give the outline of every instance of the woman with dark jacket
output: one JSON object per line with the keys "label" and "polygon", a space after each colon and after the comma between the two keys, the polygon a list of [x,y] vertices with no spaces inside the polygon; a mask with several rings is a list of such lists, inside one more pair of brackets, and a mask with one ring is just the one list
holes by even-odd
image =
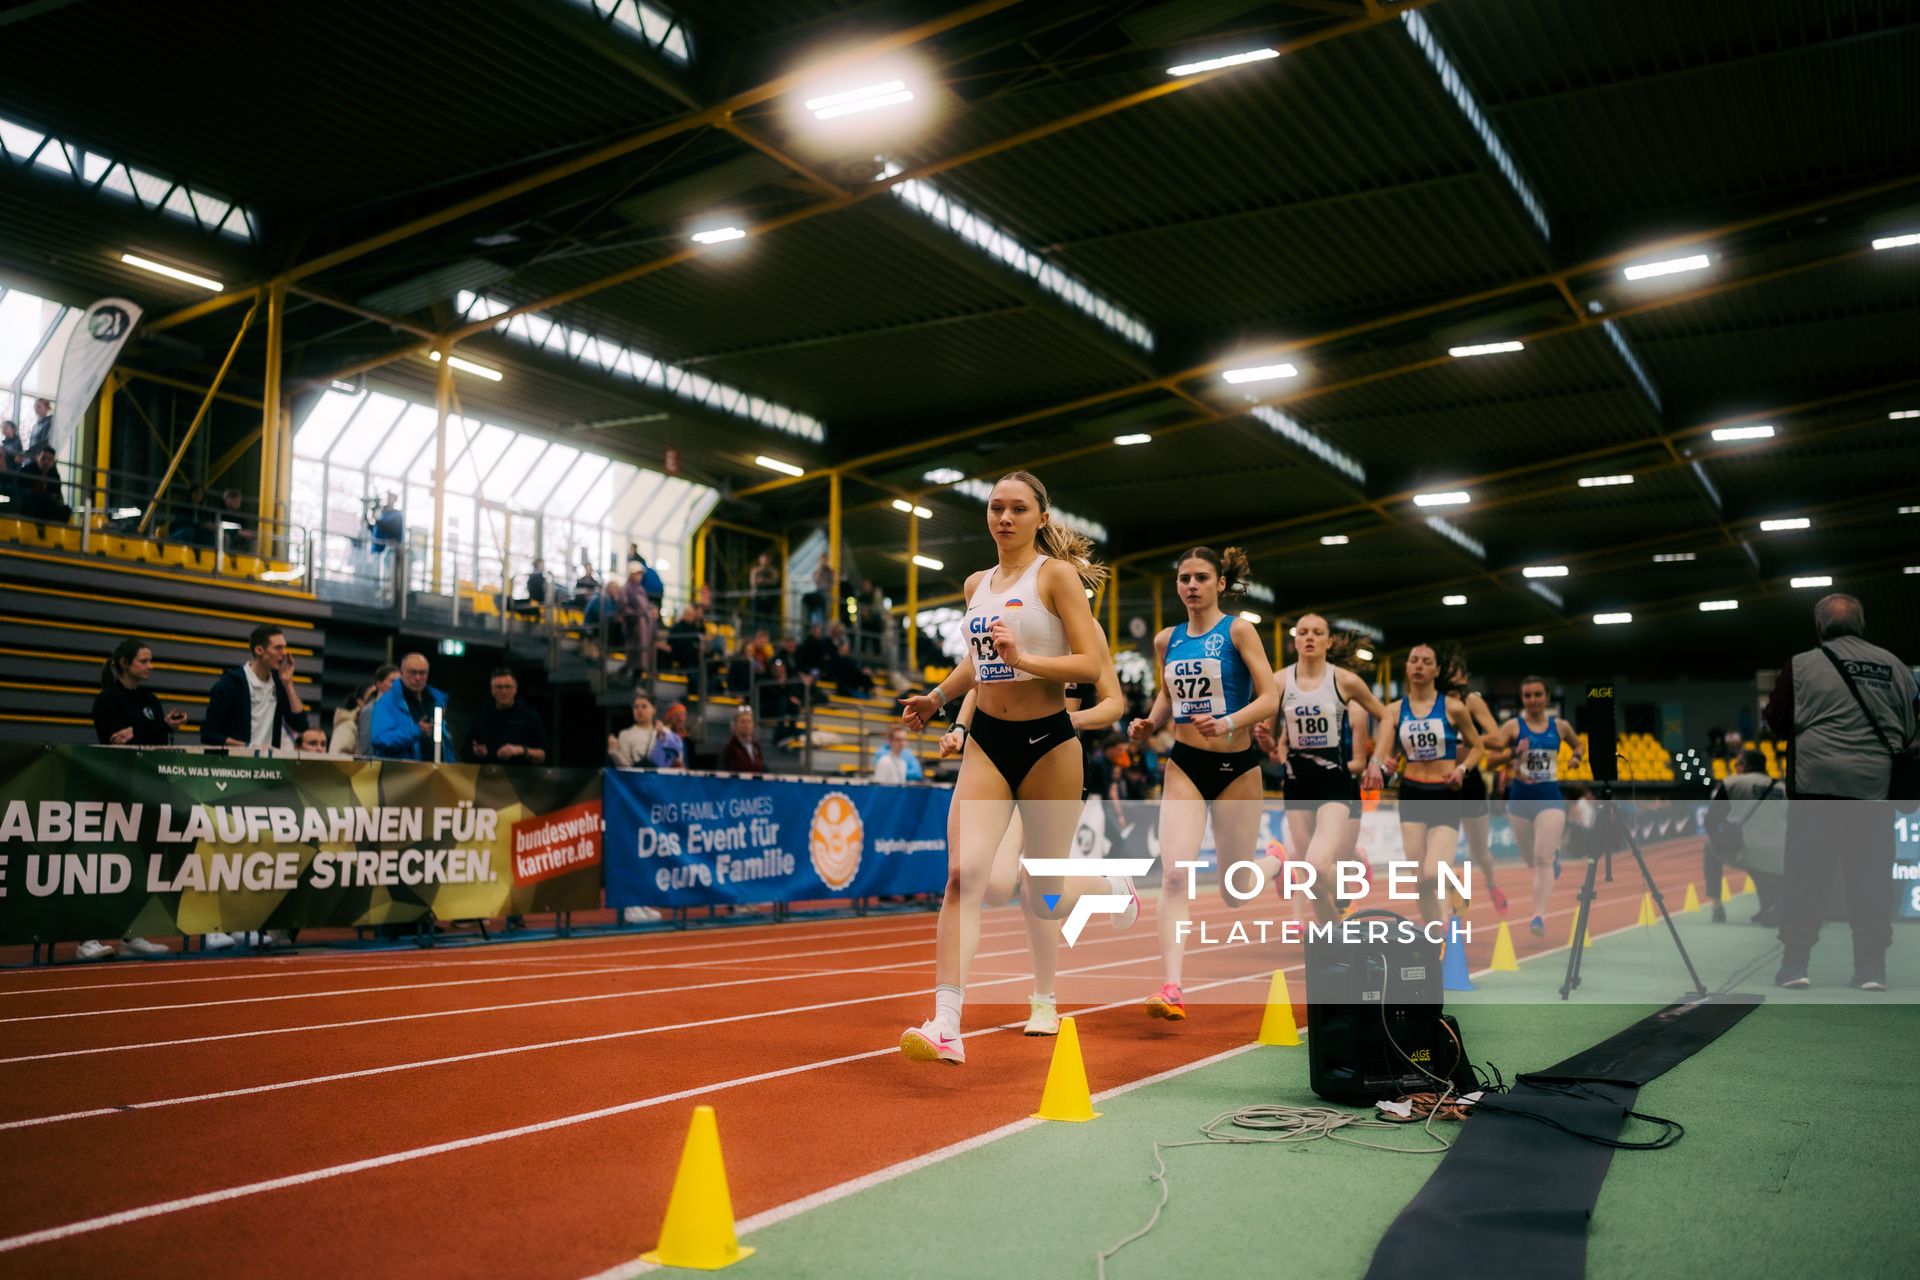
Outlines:
{"label": "woman with dark jacket", "polygon": [[153,659],[149,645],[136,639],[123,639],[103,665],[100,690],[94,701],[92,716],[98,742],[104,745],[165,746],[171,743],[171,731],[184,725],[187,717],[184,711],[163,712],[157,697],[142,686],[151,676]]}

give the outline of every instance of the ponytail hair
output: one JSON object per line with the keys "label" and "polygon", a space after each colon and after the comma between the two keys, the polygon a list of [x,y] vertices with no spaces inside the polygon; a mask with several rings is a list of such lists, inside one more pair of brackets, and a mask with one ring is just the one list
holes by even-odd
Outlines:
{"label": "ponytail hair", "polygon": [[1026,471],[1015,471],[1002,476],[995,484],[1012,481],[1026,485],[1034,493],[1042,514],[1048,517],[1039,527],[1036,543],[1041,553],[1064,562],[1074,569],[1086,589],[1096,589],[1108,578],[1108,567],[1092,560],[1093,544],[1090,538],[1068,528],[1052,515],[1047,489],[1037,477]]}
{"label": "ponytail hair", "polygon": [[1445,653],[1435,652],[1441,663],[1439,674],[1436,678],[1436,686],[1443,692],[1464,698],[1469,688],[1469,677],[1466,653],[1460,646],[1449,644]]}
{"label": "ponytail hair", "polygon": [[100,676],[100,685],[103,689],[109,687],[118,680],[141,650],[150,648],[149,643],[130,637],[120,642],[103,664]]}
{"label": "ponytail hair", "polygon": [[1174,562],[1176,573],[1180,564],[1190,559],[1201,559],[1213,567],[1220,582],[1220,594],[1223,599],[1236,599],[1246,592],[1250,575],[1250,562],[1244,550],[1238,547],[1228,547],[1223,553],[1206,546],[1195,546],[1182,553]]}

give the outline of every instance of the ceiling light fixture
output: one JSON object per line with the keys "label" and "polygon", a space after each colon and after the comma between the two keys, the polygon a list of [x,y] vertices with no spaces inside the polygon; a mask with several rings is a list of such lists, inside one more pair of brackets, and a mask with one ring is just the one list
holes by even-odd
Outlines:
{"label": "ceiling light fixture", "polygon": [[1714,429],[1711,434],[1714,440],[1720,442],[1728,442],[1771,438],[1776,434],[1773,425],[1762,424],[1751,426],[1720,428]]}
{"label": "ceiling light fixture", "polygon": [[1888,416],[1889,420],[1899,420],[1920,419],[1920,409],[1909,409],[1890,412]]}
{"label": "ceiling light fixture", "polygon": [[1629,623],[1633,620],[1633,615],[1629,612],[1596,613],[1593,617],[1594,625],[1621,625]]}
{"label": "ceiling light fixture", "polygon": [[1362,662],[1369,662],[1373,661],[1375,655],[1370,649],[1364,648],[1357,648],[1354,652],[1355,658]]}
{"label": "ceiling light fixture", "polygon": [[690,238],[694,242],[702,244],[716,244],[741,239],[748,235],[745,230],[735,225],[722,228],[694,233]]}
{"label": "ceiling light fixture", "polygon": [[1540,645],[1544,643],[1545,636],[1538,634],[1528,634],[1523,637],[1523,644],[1528,645]]}
{"label": "ceiling light fixture", "polygon": [[914,565],[933,571],[940,571],[944,569],[944,563],[937,559],[922,555],[915,555],[911,558]]}
{"label": "ceiling light fixture", "polygon": [[1251,383],[1298,377],[1298,368],[1289,362],[1277,364],[1230,369],[1223,372],[1222,376],[1225,381],[1234,384]]}
{"label": "ceiling light fixture", "polygon": [[1658,563],[1691,562],[1697,558],[1696,553],[1669,553],[1657,554],[1652,557],[1653,562]]}
{"label": "ceiling light fixture", "polygon": [[1452,607],[1463,606],[1467,604],[1469,598],[1465,595],[1457,594],[1443,596],[1442,601],[1443,605]]}
{"label": "ceiling light fixture", "polygon": [[181,269],[131,253],[123,253],[120,260],[125,264],[217,293],[225,289],[223,283],[210,277]]}
{"label": "ceiling light fixture", "polygon": [[1605,487],[1624,485],[1632,485],[1635,481],[1635,477],[1629,474],[1590,476],[1579,478],[1577,482],[1579,486],[1584,488]]}
{"label": "ceiling light fixture", "polygon": [[910,503],[900,499],[894,499],[891,504],[894,509],[903,513],[910,514],[922,519],[929,519],[933,514],[930,509]]}
{"label": "ceiling light fixture", "polygon": [[[495,382],[502,381],[504,375],[500,370],[479,364],[456,355],[450,358],[448,363],[452,369],[482,377]],[[442,355],[436,351],[429,353],[429,360],[438,363]]]}
{"label": "ceiling light fixture", "polygon": [[1834,581],[1830,575],[1812,575],[1790,578],[1790,587],[1797,589],[1819,588],[1830,587]]}
{"label": "ceiling light fixture", "polygon": [[1249,611],[1243,611],[1238,614],[1239,618],[1255,625],[1259,625],[1263,620],[1260,614]]}
{"label": "ceiling light fixture", "polygon": [[1767,532],[1803,530],[1810,528],[1811,522],[1808,517],[1761,520],[1760,529]]}
{"label": "ceiling light fixture", "polygon": [[1273,59],[1280,56],[1279,51],[1271,48],[1260,48],[1220,57],[1167,67],[1167,75],[1182,77],[1235,66]]}
{"label": "ceiling light fixture", "polygon": [[757,465],[793,477],[802,477],[805,473],[803,468],[789,462],[764,455],[757,455],[754,460]]}
{"label": "ceiling light fixture", "polygon": [[1560,578],[1568,576],[1570,570],[1564,565],[1540,565],[1523,567],[1523,575],[1528,579],[1543,578]]}
{"label": "ceiling light fixture", "polygon": [[1468,358],[1493,354],[1523,351],[1524,343],[1517,341],[1505,341],[1452,347],[1447,350],[1449,355],[1456,358]]}
{"label": "ceiling light fixture", "polygon": [[1135,433],[1113,437],[1113,443],[1118,446],[1131,446],[1149,443],[1153,439],[1149,433]]}
{"label": "ceiling light fixture", "polygon": [[1704,253],[1681,258],[1629,265],[1622,271],[1625,279],[1632,281],[1705,269],[1710,265],[1710,258]]}
{"label": "ceiling light fixture", "polygon": [[1920,245],[1920,233],[1907,233],[1892,236],[1877,238],[1872,241],[1872,246],[1876,251]]}
{"label": "ceiling light fixture", "polygon": [[1470,494],[1464,491],[1446,491],[1416,494],[1413,499],[1416,506],[1425,507],[1463,505],[1470,502]]}
{"label": "ceiling light fixture", "polygon": [[1350,539],[1349,535],[1339,534],[1337,535],[1327,535],[1320,537],[1319,541],[1322,546],[1340,546],[1349,545]]}
{"label": "ceiling light fixture", "polygon": [[1727,600],[1710,600],[1698,602],[1698,611],[1705,612],[1730,611],[1739,609],[1739,604],[1737,600],[1725,599]]}
{"label": "ceiling light fixture", "polygon": [[892,80],[808,99],[805,104],[817,119],[826,120],[912,101],[915,97],[902,80]]}

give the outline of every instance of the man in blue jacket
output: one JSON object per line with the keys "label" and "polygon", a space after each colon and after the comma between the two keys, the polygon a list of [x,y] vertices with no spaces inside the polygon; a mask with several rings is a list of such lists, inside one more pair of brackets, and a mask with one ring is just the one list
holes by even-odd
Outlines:
{"label": "man in blue jacket", "polygon": [[200,736],[203,745],[221,747],[274,747],[294,744],[306,724],[306,713],[291,685],[292,668],[284,635],[278,628],[263,624],[249,633],[250,660],[222,675],[211,688]]}
{"label": "man in blue jacket", "polygon": [[[444,717],[447,698],[443,692],[428,685],[429,663],[423,654],[408,653],[400,662],[399,679],[375,702],[369,724],[371,741],[368,754],[380,759],[430,761],[434,758],[434,711],[439,708],[443,712],[442,742],[452,742]],[[445,753],[450,760],[453,752]]]}

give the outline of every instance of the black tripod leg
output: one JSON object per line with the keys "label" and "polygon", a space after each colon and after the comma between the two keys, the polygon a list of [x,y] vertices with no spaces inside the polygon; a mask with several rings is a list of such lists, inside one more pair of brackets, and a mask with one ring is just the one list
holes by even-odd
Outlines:
{"label": "black tripod leg", "polygon": [[1629,847],[1638,865],[1654,904],[1666,926],[1693,983],[1693,992],[1703,996],[1708,993],[1695,968],[1666,906],[1663,897],[1652,876],[1631,824],[1626,824],[1625,829]]}
{"label": "black tripod leg", "polygon": [[1567,973],[1559,994],[1564,1002],[1580,984],[1580,972],[1590,920],[1590,906],[1596,894],[1595,885],[1598,859],[1589,857],[1578,898],[1578,905],[1568,960]]}

